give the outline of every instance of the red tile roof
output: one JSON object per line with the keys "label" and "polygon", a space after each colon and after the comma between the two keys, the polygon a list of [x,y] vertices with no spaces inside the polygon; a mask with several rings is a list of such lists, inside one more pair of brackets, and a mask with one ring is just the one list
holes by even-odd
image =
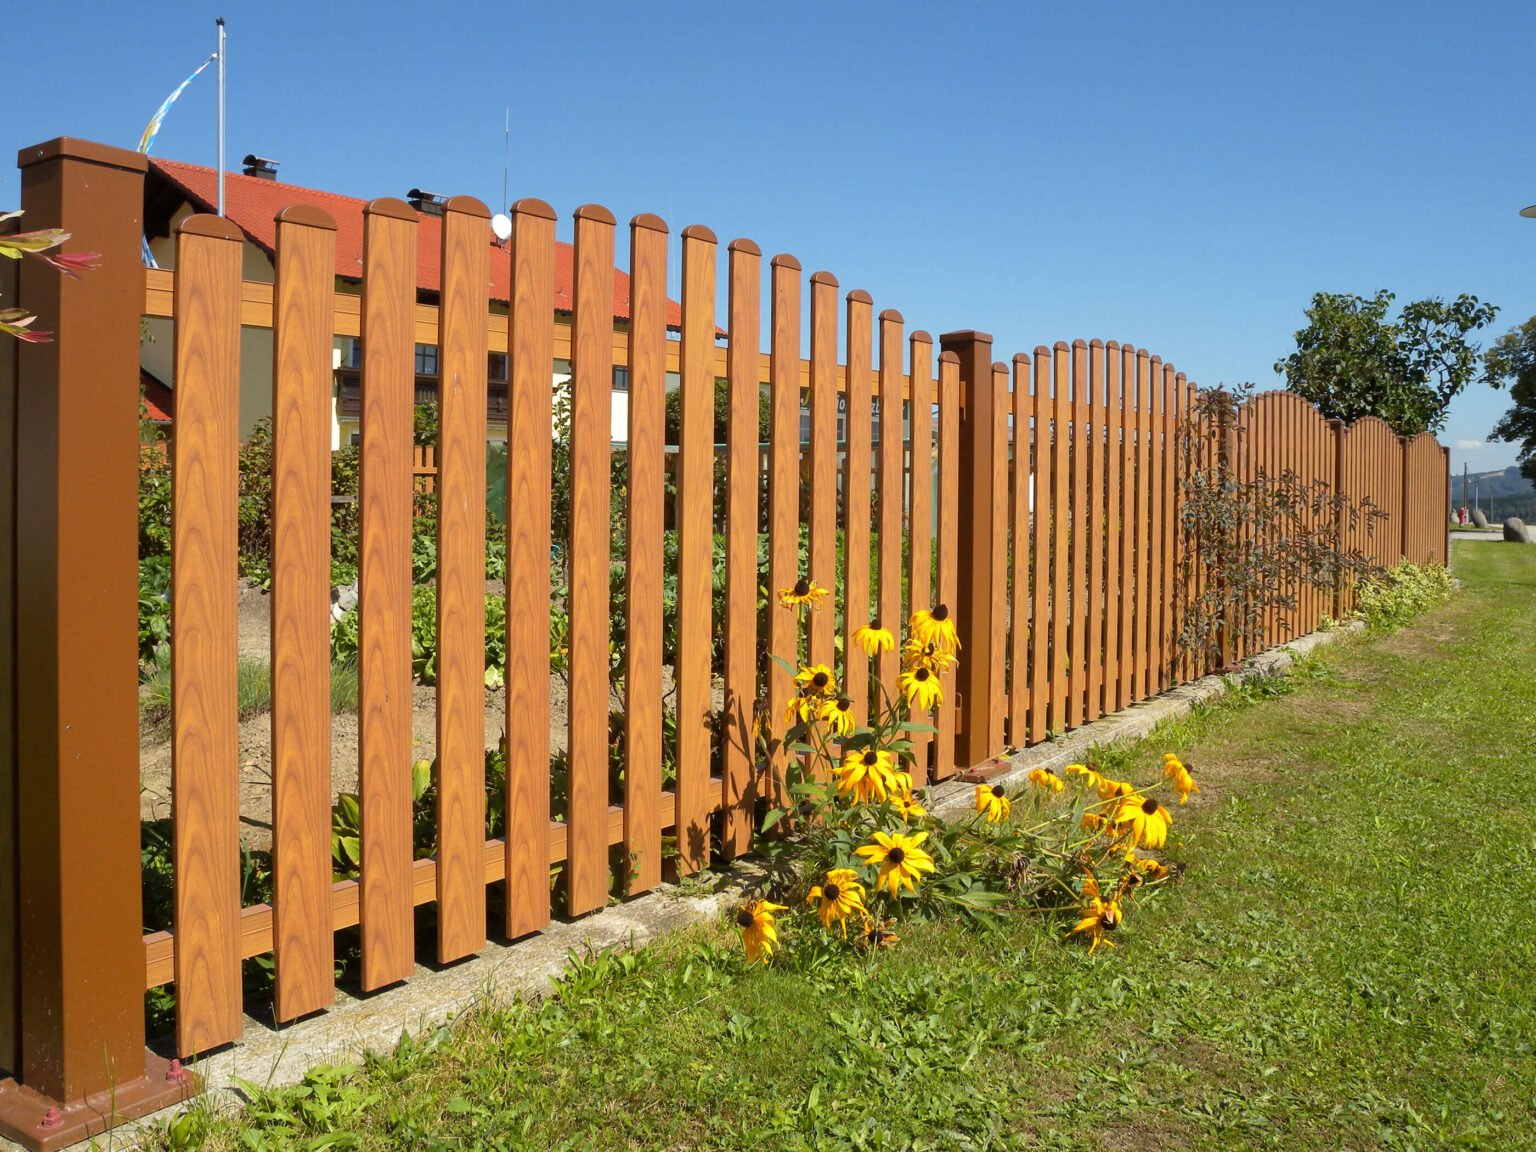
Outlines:
{"label": "red tile roof", "polygon": [[154,376],[141,367],[141,390],[145,405],[144,418],[152,422],[163,423],[171,423],[174,403],[171,389]]}
{"label": "red tile roof", "polygon": [[[275,249],[276,213],[291,205],[309,205],[325,211],[336,223],[336,276],[356,280],[362,279],[364,200],[235,173],[226,173],[225,185],[226,216],[269,256]],[[180,189],[201,211],[213,212],[217,201],[216,171],[212,168],[150,157],[150,169]],[[418,231],[418,289],[437,293],[440,287],[440,217],[421,215]],[[573,245],[557,242],[555,248],[555,311],[570,312],[573,307]],[[510,253],[494,244],[488,229],[486,241],[490,248],[490,298],[506,303],[510,295]],[[629,277],[616,268],[614,278],[613,306],[615,319],[629,319]],[[675,328],[681,325],[680,305],[668,299],[667,326]]]}

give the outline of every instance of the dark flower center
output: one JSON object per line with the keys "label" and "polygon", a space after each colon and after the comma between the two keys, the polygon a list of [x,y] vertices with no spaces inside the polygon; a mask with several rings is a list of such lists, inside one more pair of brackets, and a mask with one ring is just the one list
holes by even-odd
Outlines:
{"label": "dark flower center", "polygon": [[893,864],[899,865],[905,860],[905,851],[900,847],[892,847],[887,854],[887,859]]}
{"label": "dark flower center", "polygon": [[929,678],[929,671],[925,668],[919,668],[914,675],[914,679],[920,682],[926,682]]}
{"label": "dark flower center", "polygon": [[811,682],[814,687],[818,689],[824,689],[828,683],[829,679],[827,674],[823,672],[819,672],[814,675]]}
{"label": "dark flower center", "polygon": [[841,892],[840,888],[837,884],[829,883],[823,887],[823,895],[825,900],[832,901],[836,901],[840,896]]}
{"label": "dark flower center", "polygon": [[840,697],[836,703],[836,708],[840,711],[847,711],[851,710],[852,702],[848,697]]}
{"label": "dark flower center", "polygon": [[1120,921],[1119,913],[1114,908],[1107,908],[1102,914],[1100,920],[1102,926],[1106,929],[1113,930],[1117,928]]}
{"label": "dark flower center", "polygon": [[862,759],[862,763],[867,766],[873,766],[877,764],[879,760],[878,754],[873,750],[869,750],[864,753]]}
{"label": "dark flower center", "polygon": [[736,918],[739,926],[743,928],[750,928],[754,926],[756,921],[753,912],[743,907],[738,913]]}
{"label": "dark flower center", "polygon": [[941,622],[947,620],[949,613],[946,605],[940,604],[931,611],[931,619]]}
{"label": "dark flower center", "polygon": [[1000,785],[994,785],[991,790],[994,796],[1000,799],[1005,798],[1005,789]]}
{"label": "dark flower center", "polygon": [[1158,809],[1158,805],[1155,800],[1148,798],[1141,806],[1141,810],[1148,816],[1154,815]]}
{"label": "dark flower center", "polygon": [[806,596],[809,592],[809,585],[806,580],[802,579],[796,582],[793,589],[793,594],[797,596]]}

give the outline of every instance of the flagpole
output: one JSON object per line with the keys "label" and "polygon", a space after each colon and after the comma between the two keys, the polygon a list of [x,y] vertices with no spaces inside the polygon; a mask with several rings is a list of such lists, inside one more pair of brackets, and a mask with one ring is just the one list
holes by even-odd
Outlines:
{"label": "flagpole", "polygon": [[224,19],[220,16],[216,19],[217,31],[218,87],[217,140],[217,212],[220,217],[225,216],[225,117],[226,39]]}

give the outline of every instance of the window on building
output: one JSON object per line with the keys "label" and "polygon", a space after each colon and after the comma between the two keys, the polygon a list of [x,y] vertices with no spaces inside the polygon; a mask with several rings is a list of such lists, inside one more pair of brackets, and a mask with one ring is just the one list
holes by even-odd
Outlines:
{"label": "window on building", "polygon": [[432,345],[416,344],[415,349],[415,375],[437,375],[439,371],[438,356],[438,347]]}
{"label": "window on building", "polygon": [[487,378],[493,382],[506,382],[508,378],[508,358],[506,353],[491,352],[488,356]]}
{"label": "window on building", "polygon": [[363,364],[363,355],[362,342],[360,338],[347,338],[347,342],[344,346],[343,353],[342,366],[354,369],[360,369]]}
{"label": "window on building", "polygon": [[612,388],[616,391],[629,391],[629,368],[622,366],[614,366],[613,373]]}

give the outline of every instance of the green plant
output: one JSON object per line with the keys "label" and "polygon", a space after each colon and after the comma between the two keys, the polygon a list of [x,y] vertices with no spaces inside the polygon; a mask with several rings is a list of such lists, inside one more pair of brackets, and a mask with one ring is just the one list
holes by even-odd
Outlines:
{"label": "green plant", "polygon": [[[48,254],[48,250],[59,246],[70,239],[71,233],[57,228],[0,234],[0,257],[19,261],[25,256],[32,256],[50,265],[72,279],[81,279],[80,273],[99,267],[100,254],[92,252]],[[51,342],[53,333],[31,327],[37,317],[21,307],[0,308],[0,332],[24,342],[33,343]],[[0,212],[0,223],[23,215],[21,210]]]}
{"label": "green plant", "polygon": [[145,675],[150,665],[158,661],[163,654],[168,657],[168,649],[171,633],[171,604],[169,599],[171,578],[170,560],[168,555],[156,555],[139,561],[138,628],[138,645],[141,676]]}
{"label": "green plant", "polygon": [[1436,607],[1450,598],[1453,588],[1451,576],[1448,570],[1437,564],[1418,565],[1404,560],[1397,565],[1362,582],[1356,589],[1352,618],[1364,621],[1368,630],[1375,632],[1390,632],[1398,630],[1432,607]]}
{"label": "green plant", "polygon": [[1271,611],[1286,619],[1295,610],[1300,592],[1308,588],[1328,592],[1356,583],[1374,571],[1373,561],[1358,547],[1346,546],[1345,538],[1369,537],[1384,515],[1371,500],[1352,501],[1325,484],[1305,481],[1290,469],[1273,476],[1261,470],[1250,479],[1238,477],[1229,456],[1243,427],[1238,414],[1253,390],[1246,386],[1232,392],[1221,388],[1202,391],[1179,428],[1179,448],[1183,461],[1181,526],[1186,536],[1200,544],[1182,551],[1177,567],[1176,594],[1186,607],[1178,638],[1179,646],[1207,667],[1223,667],[1234,652],[1250,652],[1264,645]]}

